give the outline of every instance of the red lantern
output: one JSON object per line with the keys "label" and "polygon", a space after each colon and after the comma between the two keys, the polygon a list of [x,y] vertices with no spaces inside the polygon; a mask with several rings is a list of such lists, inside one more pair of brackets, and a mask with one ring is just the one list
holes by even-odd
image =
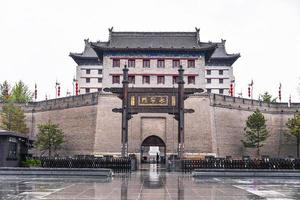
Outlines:
{"label": "red lantern", "polygon": [[278,96],[279,98],[280,103],[281,101],[281,84],[280,82],[279,89]]}
{"label": "red lantern", "polygon": [[35,88],[34,97],[36,101],[37,98],[37,84],[35,84]]}
{"label": "red lantern", "polygon": [[251,89],[249,85],[248,87],[248,96],[250,99],[251,95]]}
{"label": "red lantern", "polygon": [[78,87],[78,83],[77,79],[75,85],[76,97],[78,94],[78,90],[79,92]]}
{"label": "red lantern", "polygon": [[230,96],[233,96],[233,83],[231,83],[230,86],[230,91],[229,89],[230,93]]}
{"label": "red lantern", "polygon": [[60,96],[60,86],[58,86],[58,89],[57,94],[59,98]]}

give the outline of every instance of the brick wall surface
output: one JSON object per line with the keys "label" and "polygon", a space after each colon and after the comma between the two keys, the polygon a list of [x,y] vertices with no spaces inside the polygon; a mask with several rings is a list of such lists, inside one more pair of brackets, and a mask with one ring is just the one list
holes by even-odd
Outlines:
{"label": "brick wall surface", "polygon": [[[290,107],[283,103],[271,104],[267,104],[257,101],[218,95],[207,95],[203,94],[190,96],[185,102],[185,107],[196,110],[194,113],[185,114],[185,150],[189,153],[215,153],[219,156],[223,156],[230,155],[234,157],[239,157],[250,153],[242,145],[243,131],[247,117],[257,108],[261,110],[267,119],[267,125],[270,135],[261,151],[261,154],[284,157],[290,155],[295,155],[296,143],[295,138],[286,136],[287,131],[285,124],[290,117],[300,108],[300,104],[294,104]],[[37,135],[37,125],[48,121],[49,120],[59,124],[65,133],[66,137],[66,142],[60,153],[65,155],[82,154],[99,154],[112,153],[116,154],[120,153],[121,145],[121,113],[112,113],[112,108],[121,108],[121,100],[114,95],[99,93],[74,98],[64,99],[42,103],[31,104],[24,107],[26,112],[27,122],[31,136]],[[177,149],[177,122],[172,115],[155,113],[141,113],[133,116],[129,123],[129,153],[139,153],[141,144],[146,137],[150,135],[156,135],[163,139],[167,148],[167,153],[175,153]]]}

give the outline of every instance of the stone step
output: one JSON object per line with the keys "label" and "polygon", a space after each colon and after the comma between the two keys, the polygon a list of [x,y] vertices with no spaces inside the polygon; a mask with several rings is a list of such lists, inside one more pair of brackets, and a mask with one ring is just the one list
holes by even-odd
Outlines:
{"label": "stone step", "polygon": [[0,175],[30,175],[37,176],[35,175],[42,176],[86,176],[105,177],[110,177],[113,175],[113,171],[111,169],[99,168],[32,168],[12,167],[1,167],[0,170]]}

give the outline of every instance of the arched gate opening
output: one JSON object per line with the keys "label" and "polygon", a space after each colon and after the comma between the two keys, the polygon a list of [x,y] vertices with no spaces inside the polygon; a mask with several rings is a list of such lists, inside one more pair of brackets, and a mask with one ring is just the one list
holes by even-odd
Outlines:
{"label": "arched gate opening", "polygon": [[150,135],[152,136],[149,136],[145,139],[144,140],[141,145],[141,163],[156,163],[165,164],[166,156],[166,145],[164,141],[159,137],[154,135]]}

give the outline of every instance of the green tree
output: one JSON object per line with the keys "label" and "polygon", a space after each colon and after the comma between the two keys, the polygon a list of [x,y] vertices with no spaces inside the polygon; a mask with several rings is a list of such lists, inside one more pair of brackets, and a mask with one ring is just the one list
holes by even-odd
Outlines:
{"label": "green tree", "polygon": [[299,114],[295,114],[293,118],[288,119],[288,123],[287,121],[286,126],[287,126],[289,130],[289,134],[296,137],[297,143],[297,158],[299,158],[299,150],[300,146],[299,148],[300,142],[300,114],[298,113]]}
{"label": "green tree", "polygon": [[266,93],[260,95],[259,97],[261,98],[263,102],[269,103],[273,103],[276,102],[277,98],[272,98],[272,94],[271,96],[268,92],[264,92]]}
{"label": "green tree", "polygon": [[10,102],[3,104],[1,115],[1,128],[5,129],[6,130],[13,131],[19,133],[27,134],[28,133],[28,129],[25,122],[25,118],[24,111],[19,107]]}
{"label": "green tree", "polygon": [[10,90],[11,88],[8,82],[6,80],[2,83],[4,84],[0,84],[0,102],[8,102],[11,96],[10,92],[11,92]]}
{"label": "green tree", "polygon": [[12,98],[12,101],[16,103],[26,103],[32,100],[32,94],[29,90],[27,85],[25,85],[20,79],[20,81],[16,83],[12,90],[11,94]]}
{"label": "green tree", "polygon": [[261,112],[257,109],[254,113],[249,116],[246,122],[246,126],[244,129],[244,135],[246,139],[241,141],[245,147],[250,148],[257,148],[257,156],[260,156],[260,148],[264,145],[263,143],[267,138],[269,135],[268,136],[268,131],[266,127],[266,120]]}
{"label": "green tree", "polygon": [[50,121],[46,122],[48,123],[38,125],[38,129],[39,129],[36,142],[35,143],[35,144],[39,150],[44,151],[48,150],[48,157],[51,158],[53,152],[55,153],[61,146],[64,142],[64,135],[62,130],[60,129],[58,124],[55,124]]}

